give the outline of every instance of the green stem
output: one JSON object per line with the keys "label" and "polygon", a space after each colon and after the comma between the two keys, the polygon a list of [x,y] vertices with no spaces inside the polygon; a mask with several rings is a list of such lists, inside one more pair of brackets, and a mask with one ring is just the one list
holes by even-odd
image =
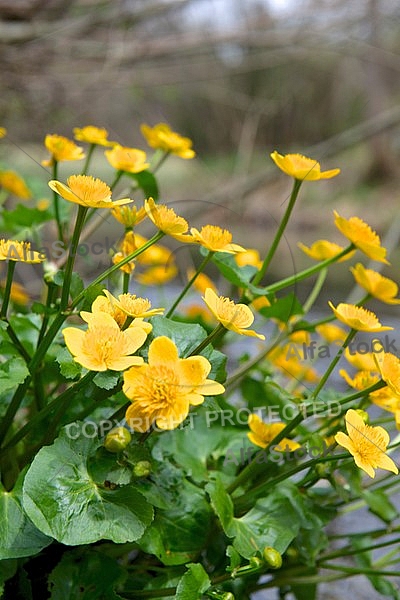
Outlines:
{"label": "green stem", "polygon": [[205,348],[212,342],[217,338],[221,336],[225,331],[225,329],[223,325],[222,324],[218,324],[212,332],[189,354],[189,357],[192,356],[200,354],[203,349]]}
{"label": "green stem", "polygon": [[351,329],[348,335],[327,369],[325,372],[316,388],[313,391],[310,397],[310,400],[315,400],[321,390],[325,384],[334,369],[336,365],[339,361],[345,349],[349,344],[356,334],[358,330]]}
{"label": "green stem", "polygon": [[47,289],[46,307],[46,311],[43,317],[42,323],[37,342],[37,347],[39,346],[46,332],[48,324],[50,318],[49,311],[57,293],[57,286],[51,282],[47,282],[48,290]]}
{"label": "green stem", "polygon": [[328,272],[329,271],[325,268],[321,270],[309,295],[303,306],[304,314],[307,314],[310,310],[318,297],[320,293],[326,278]]}
{"label": "green stem", "polygon": [[[63,231],[60,213],[59,202],[59,197],[57,192],[53,191],[53,198],[55,218],[57,226],[59,239],[64,243]],[[58,174],[58,161],[54,160],[52,176],[53,180],[57,180]]]}
{"label": "green stem", "polygon": [[31,358],[29,354],[19,339],[12,326],[7,319],[4,319],[7,325],[6,332],[10,339],[13,343],[20,354],[27,364],[30,362]]}
{"label": "green stem", "polygon": [[118,170],[116,174],[116,176],[113,182],[110,186],[112,192],[120,180],[125,171],[122,170]]}
{"label": "green stem", "polygon": [[170,152],[168,151],[156,151],[153,155],[151,159],[150,168],[152,170],[153,174],[158,170],[165,161],[170,154]]}
{"label": "green stem", "polygon": [[343,565],[337,565],[322,563],[324,569],[335,570],[350,574],[358,575],[362,574],[367,575],[381,576],[400,577],[400,571],[393,571],[377,570],[373,568],[373,564],[371,569],[356,567],[350,567]]}
{"label": "green stem", "polygon": [[96,145],[96,144],[91,143],[93,144],[90,144],[87,154],[86,160],[81,174],[84,175],[87,173],[92,156]]}
{"label": "green stem", "polygon": [[277,231],[274,239],[266,257],[260,269],[254,278],[252,284],[257,285],[261,281],[265,274],[275,253],[286,227],[295,204],[302,182],[302,180],[295,179],[294,182],[292,191],[287,208]]}
{"label": "green stem", "polygon": [[212,258],[215,252],[209,251],[208,253],[199,266],[196,272],[183,289],[165,316],[168,318],[171,318],[175,310],[181,301],[187,293],[197,278],[207,265]]}
{"label": "green stem", "polygon": [[5,320],[7,316],[7,312],[10,299],[11,292],[14,273],[16,265],[16,261],[8,260],[8,264],[6,284],[5,286],[2,306],[0,314],[0,319]]}
{"label": "green stem", "polygon": [[60,310],[63,311],[66,309],[68,304],[71,281],[75,259],[80,237],[88,208],[78,204],[78,214],[77,214],[75,226],[72,238],[68,257],[65,269],[60,306]]}
{"label": "green stem", "polygon": [[391,545],[396,543],[400,543],[400,538],[396,538],[391,540],[379,543],[374,545],[374,544],[360,548],[355,548],[348,546],[337,551],[320,557],[319,562],[323,562],[327,560],[330,560],[342,557],[346,557],[357,554],[371,551]]}
{"label": "green stem", "polygon": [[123,274],[123,292],[124,294],[129,292],[130,274],[125,272]]}

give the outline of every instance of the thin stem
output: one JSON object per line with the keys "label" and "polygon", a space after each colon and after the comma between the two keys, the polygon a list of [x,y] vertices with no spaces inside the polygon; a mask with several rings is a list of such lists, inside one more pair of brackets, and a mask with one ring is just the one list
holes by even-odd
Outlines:
{"label": "thin stem", "polygon": [[215,253],[210,250],[199,266],[196,272],[183,289],[169,310],[166,314],[166,318],[171,318],[175,310],[181,301],[187,293],[197,278],[207,265],[212,258]]}
{"label": "thin stem", "polygon": [[46,307],[46,311],[43,317],[42,323],[37,342],[37,347],[39,346],[46,332],[47,326],[50,318],[49,311],[54,299],[57,292],[57,286],[51,282],[47,282],[48,290],[47,289]]}
{"label": "thin stem", "polygon": [[[59,239],[64,243],[63,231],[60,213],[59,202],[59,197],[57,192],[53,191],[53,198],[55,218],[57,226]],[[58,162],[54,159],[53,167],[53,171],[52,176],[53,180],[57,180],[58,174]]]}
{"label": "thin stem", "polygon": [[81,174],[84,175],[87,173],[89,166],[96,144],[92,144],[94,143],[90,144],[87,154],[85,163]]}
{"label": "thin stem", "polygon": [[67,307],[69,299],[69,294],[75,259],[79,242],[80,236],[84,223],[88,208],[78,204],[78,214],[77,214],[75,226],[72,238],[68,257],[65,269],[60,306],[60,310],[64,311]]}
{"label": "thin stem", "polygon": [[123,292],[124,294],[129,292],[130,274],[125,272],[123,274]]}
{"label": "thin stem", "polygon": [[265,274],[275,253],[286,227],[295,204],[302,182],[302,180],[295,179],[294,182],[292,191],[287,208],[275,236],[267,255],[260,269],[253,279],[253,284],[256,285],[261,281]]}
{"label": "thin stem", "polygon": [[7,325],[6,332],[20,354],[25,361],[25,362],[29,363],[31,359],[30,355],[22,344],[18,337],[9,321],[6,319],[4,319]]}
{"label": "thin stem", "polygon": [[320,272],[310,293],[303,306],[304,315],[307,314],[310,310],[318,297],[325,281],[328,272],[327,268],[323,268]]}
{"label": "thin stem", "polygon": [[125,171],[122,170],[118,170],[116,174],[116,176],[113,182],[110,186],[112,192],[120,180]]}
{"label": "thin stem", "polygon": [[191,356],[197,355],[212,342],[217,338],[221,336],[225,331],[225,329],[223,325],[222,324],[218,324],[212,332],[189,354],[189,358]]}
{"label": "thin stem", "polygon": [[392,545],[396,543],[400,543],[400,538],[396,538],[378,544],[367,546],[360,548],[354,548],[349,546],[342,548],[339,550],[323,556],[319,559],[319,562],[325,562],[326,560],[330,560],[342,557],[346,557],[357,554],[372,551],[387,546]]}
{"label": "thin stem", "polygon": [[2,306],[0,314],[0,319],[6,319],[8,307],[10,299],[11,292],[14,273],[16,265],[16,261],[8,260],[8,265],[7,276]]}
{"label": "thin stem", "polygon": [[153,155],[151,161],[150,167],[153,173],[154,174],[161,166],[165,161],[170,154],[170,152],[168,151],[156,151]]}

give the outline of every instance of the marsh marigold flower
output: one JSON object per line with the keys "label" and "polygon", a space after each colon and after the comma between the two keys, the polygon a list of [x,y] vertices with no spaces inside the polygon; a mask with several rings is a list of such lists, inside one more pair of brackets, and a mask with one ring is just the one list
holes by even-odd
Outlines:
{"label": "marsh marigold flower", "polygon": [[[193,284],[193,288],[201,294],[204,294],[207,288],[211,289],[215,292],[218,290],[210,278],[204,273],[199,273],[196,278]],[[193,278],[196,273],[195,269],[188,269],[187,274],[188,282]]]}
{"label": "marsh marigold flower", "polygon": [[247,249],[243,251],[236,254],[234,258],[236,263],[239,267],[250,266],[257,267],[255,268],[260,269],[263,263],[260,257],[258,250],[254,249]]}
{"label": "marsh marigold flower", "polygon": [[[313,259],[319,261],[330,259],[336,256],[344,250],[344,247],[332,242],[325,240],[316,240],[309,248],[300,242],[296,245],[308,256]],[[339,259],[338,258],[338,263],[349,259],[354,255],[355,251],[351,251]]]}
{"label": "marsh marigold flower", "polygon": [[328,179],[340,174],[340,169],[335,169],[321,172],[320,163],[314,159],[308,158],[300,154],[293,154],[281,155],[275,150],[270,156],[277,166],[286,174],[293,177],[298,180],[315,181],[322,179]]}
{"label": "marsh marigold flower", "polygon": [[400,304],[400,299],[395,297],[398,292],[398,285],[390,279],[383,276],[378,272],[370,269],[366,269],[361,263],[357,263],[354,267],[349,267],[357,283],[371,295],[383,302],[389,304]]}
{"label": "marsh marigold flower", "polygon": [[0,127],[0,139],[6,136],[7,132],[6,128],[2,127]]}
{"label": "marsh marigold flower", "polygon": [[116,299],[108,290],[104,289],[103,292],[111,304],[121,310],[128,316],[136,318],[148,318],[163,313],[165,309],[163,308],[159,308],[151,309],[151,303],[148,299],[139,297],[135,295],[127,293],[121,294]]}
{"label": "marsh marigold flower", "polygon": [[106,158],[113,168],[130,173],[138,173],[144,171],[149,167],[149,163],[146,160],[146,153],[139,149],[121,146],[122,145],[115,145],[112,149],[104,151]]}
{"label": "marsh marigold flower", "polygon": [[22,177],[21,177],[14,171],[9,170],[7,171],[0,172],[0,186],[12,194],[22,199],[27,199],[31,198],[31,192]]}
{"label": "marsh marigold flower", "polygon": [[112,209],[111,212],[112,216],[119,222],[124,225],[126,229],[131,229],[137,225],[145,219],[147,215],[143,207],[139,208],[139,210],[136,206],[128,205],[118,206]]}
{"label": "marsh marigold flower", "polygon": [[[100,295],[93,301],[91,308],[91,312],[83,311],[80,312],[81,318],[88,323],[93,318],[93,314],[101,312],[111,315],[121,329],[124,327],[128,318],[127,313],[120,309],[115,303],[110,301],[108,297]],[[128,327],[138,327],[143,329],[147,336],[152,330],[152,325],[144,320],[143,318],[134,318]]]}
{"label": "marsh marigold flower", "polygon": [[[250,441],[254,444],[262,448],[266,448],[273,440],[286,426],[284,422],[279,422],[268,424],[263,422],[257,414],[250,414],[248,418],[248,424],[251,431],[247,435]],[[300,444],[288,438],[283,438],[274,448],[274,450],[283,452],[287,450],[292,451],[300,448]]]}
{"label": "marsh marigold flower", "polygon": [[362,307],[356,306],[351,304],[341,303],[335,308],[330,301],[328,303],[335,315],[337,319],[350,327],[359,331],[373,332],[393,330],[393,327],[386,326],[382,326],[376,315],[372,312]]}
{"label": "marsh marigold flower", "polygon": [[352,217],[347,220],[334,211],[335,219],[335,225],[343,235],[368,257],[372,259],[387,264],[391,264],[385,259],[387,251],[381,245],[380,239],[376,232],[372,230],[370,226],[361,219],[357,217]]}
{"label": "marsh marigold flower", "polygon": [[190,229],[193,240],[212,252],[223,252],[233,254],[240,252],[245,252],[244,248],[236,244],[232,243],[232,234],[228,230],[220,228],[219,226],[207,225],[202,227],[200,231],[195,228]]}
{"label": "marsh marigold flower", "polygon": [[89,125],[82,128],[74,128],[73,130],[75,139],[79,141],[102,146],[113,146],[118,143],[108,140],[108,133],[106,129],[93,126]]}
{"label": "marsh marigold flower", "polygon": [[[173,256],[170,249],[160,244],[152,244],[151,246],[137,257],[137,262],[143,265],[148,265],[152,266],[159,265],[165,265],[166,263],[173,262]],[[135,242],[138,248],[140,248],[149,241],[148,239],[141,235],[135,232]]]}
{"label": "marsh marigold flower", "polygon": [[315,330],[323,339],[329,343],[333,343],[334,342],[342,344],[347,337],[347,333],[341,328],[334,324],[329,323],[325,323],[316,327]]}
{"label": "marsh marigold flower", "polygon": [[351,409],[346,412],[345,417],[347,434],[340,432],[335,435],[335,439],[338,444],[346,449],[353,455],[356,465],[367,473],[371,478],[375,477],[375,468],[381,468],[397,474],[398,468],[392,459],[385,454],[390,439],[386,430],[379,426],[373,427],[365,424],[361,416],[355,410]]}
{"label": "marsh marigold flower", "polygon": [[86,157],[82,147],[78,146],[71,140],[63,136],[55,134],[50,134],[45,136],[45,146],[51,155],[50,159],[41,161],[43,166],[53,166],[55,162],[80,160]]}
{"label": "marsh marigold flower", "polygon": [[238,334],[257,338],[264,340],[265,336],[247,328],[252,325],[254,319],[254,315],[248,306],[244,304],[236,304],[227,297],[219,296],[210,288],[206,288],[203,300],[217,320],[226,328]]}
{"label": "marsh marigold flower", "polygon": [[145,270],[144,272],[135,274],[135,280],[142,285],[163,285],[171,281],[178,274],[178,270],[174,262],[169,262],[164,265],[160,265],[151,267]]}
{"label": "marsh marigold flower", "polygon": [[400,359],[391,353],[385,352],[376,352],[374,356],[375,363],[382,378],[394,393],[400,398]]}
{"label": "marsh marigold flower", "polygon": [[352,351],[350,347],[345,349],[344,355],[346,359],[354,368],[358,370],[373,371],[377,372],[377,368],[374,357],[374,353],[370,352],[362,353]]}
{"label": "marsh marigold flower", "polygon": [[[11,288],[10,297],[11,301],[18,305],[22,306],[26,306],[29,301],[29,296],[25,288],[20,284],[16,282],[13,282]],[[0,293],[3,293],[6,286],[6,280],[4,279],[0,281]]]}
{"label": "marsh marigold flower", "polygon": [[150,147],[174,154],[184,159],[191,159],[195,157],[195,153],[192,147],[192,142],[189,138],[181,136],[181,135],[171,130],[171,129],[166,123],[159,123],[152,128],[146,124],[142,124],[140,129],[147,142]]}
{"label": "marsh marigold flower", "polygon": [[143,358],[136,356],[132,356],[145,342],[147,335],[143,329],[135,327],[121,331],[118,325],[112,316],[104,312],[93,313],[88,322],[88,329],[84,331],[75,327],[67,327],[62,331],[66,345],[76,361],[88,370],[97,371],[105,371],[109,369],[117,371],[122,371],[134,365],[139,365],[143,363]]}
{"label": "marsh marigold flower", "polygon": [[112,208],[116,206],[133,202],[133,200],[126,198],[112,201],[111,194],[111,190],[107,184],[100,179],[85,175],[72,175],[67,180],[67,185],[55,180],[51,180],[48,184],[50,188],[66,200],[80,205],[85,207],[96,208]]}
{"label": "marsh marigold flower", "polygon": [[161,205],[155,203],[154,199],[150,197],[151,198],[145,200],[144,205],[145,210],[148,216],[157,228],[165,234],[169,235],[182,242],[191,242],[191,236],[187,235],[188,227],[189,227],[187,222],[184,218],[177,215],[173,209],[161,204]]}
{"label": "marsh marigold flower", "polygon": [[347,384],[351,387],[358,390],[363,390],[371,386],[379,381],[378,375],[370,372],[371,371],[358,371],[352,379],[349,375],[345,369],[339,369],[339,375],[344,378]]}
{"label": "marsh marigold flower", "polygon": [[33,263],[39,263],[44,261],[45,257],[38,252],[32,250],[30,242],[0,239],[0,261],[7,261],[9,260],[18,262]]}
{"label": "marsh marigold flower", "polygon": [[[137,250],[136,240],[135,235],[132,231],[127,231],[119,247],[119,251],[114,254],[112,258],[113,264],[118,264],[125,258]],[[135,268],[135,259],[132,260],[120,267],[120,268],[124,273],[131,274]]]}
{"label": "marsh marigold flower", "polygon": [[148,355],[148,364],[131,368],[124,373],[123,393],[133,402],[126,412],[126,420],[129,426],[138,432],[146,432],[154,423],[158,428],[168,430],[176,428],[187,416],[191,405],[199,405],[203,403],[205,395],[218,395],[224,392],[224,388],[220,383],[207,378],[211,368],[209,361],[203,356],[194,356],[187,358],[179,358],[178,350],[173,341],[164,336],[154,338],[150,345]]}

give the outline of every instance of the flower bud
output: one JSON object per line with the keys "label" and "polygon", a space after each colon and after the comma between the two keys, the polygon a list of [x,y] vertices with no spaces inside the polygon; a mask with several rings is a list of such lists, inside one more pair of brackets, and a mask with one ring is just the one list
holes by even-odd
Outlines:
{"label": "flower bud", "polygon": [[131,440],[131,435],[129,431],[124,427],[120,426],[112,429],[107,435],[104,442],[104,446],[109,452],[116,453],[120,452],[126,448],[129,444]]}
{"label": "flower bud", "polygon": [[143,477],[148,477],[151,472],[151,463],[148,461],[145,460],[137,462],[134,466],[133,471],[134,476],[145,478]]}
{"label": "flower bud", "polygon": [[355,411],[362,419],[365,424],[368,424],[369,422],[369,414],[365,411],[361,409],[356,409]]}
{"label": "flower bud", "polygon": [[279,569],[282,565],[282,557],[280,553],[275,549],[272,547],[265,547],[263,551],[263,557],[266,563],[273,569]]}
{"label": "flower bud", "polygon": [[252,556],[249,561],[249,565],[254,568],[258,568],[262,566],[263,565],[263,561],[259,558],[255,556]]}

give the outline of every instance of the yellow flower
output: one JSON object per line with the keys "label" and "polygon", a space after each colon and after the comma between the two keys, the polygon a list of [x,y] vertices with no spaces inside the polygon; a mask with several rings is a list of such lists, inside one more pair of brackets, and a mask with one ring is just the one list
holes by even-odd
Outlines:
{"label": "yellow flower", "polygon": [[106,150],[104,154],[111,165],[115,169],[131,173],[138,173],[144,171],[149,167],[149,163],[146,160],[146,153],[139,149],[121,146],[117,144],[111,150]]}
{"label": "yellow flower", "polygon": [[174,429],[186,418],[189,412],[190,405],[199,405],[203,403],[205,395],[218,395],[224,392],[224,387],[220,384],[207,378],[211,368],[209,361],[203,356],[193,356],[189,358],[179,358],[178,350],[173,341],[164,336],[154,338],[150,345],[148,355],[148,363],[138,367],[133,367],[124,373],[123,393],[133,402],[126,412],[126,419],[129,426],[138,432],[145,432],[155,423],[158,428],[167,430]]}
{"label": "yellow flower", "polygon": [[376,477],[374,469],[379,468],[385,469],[397,474],[398,468],[390,457],[385,454],[390,439],[386,430],[381,427],[373,427],[365,424],[361,416],[354,410],[351,409],[346,412],[345,418],[348,435],[342,432],[336,433],[335,438],[336,442],[341,446],[345,448],[353,455],[356,465],[367,473],[372,478]]}
{"label": "yellow flower", "polygon": [[175,211],[171,208],[169,208],[165,205],[156,205],[154,199],[150,197],[151,198],[145,200],[144,205],[147,214],[156,227],[165,234],[169,235],[182,242],[192,242],[191,236],[187,235],[188,227],[189,227],[187,221],[183,218],[176,215]]}
{"label": "yellow flower", "polygon": [[359,331],[373,332],[392,330],[394,328],[387,326],[382,326],[376,315],[372,312],[362,307],[356,306],[351,304],[341,303],[335,308],[330,301],[328,303],[335,315],[337,319],[350,327]]}
{"label": "yellow flower", "polygon": [[[286,427],[285,423],[279,422],[268,424],[264,423],[256,414],[250,414],[248,418],[248,424],[251,431],[247,435],[250,441],[254,444],[262,448],[266,448],[281,431]],[[274,448],[275,451],[285,452],[286,450],[293,451],[301,447],[299,443],[287,438],[283,438]]]}
{"label": "yellow flower", "polygon": [[127,293],[122,294],[118,296],[118,299],[113,296],[108,290],[104,289],[103,292],[109,301],[111,305],[116,307],[122,311],[128,316],[136,318],[148,318],[163,313],[165,309],[161,308],[151,309],[151,302],[147,299],[143,298]]}
{"label": "yellow flower", "polygon": [[390,304],[400,304],[400,299],[395,297],[398,292],[398,285],[392,280],[381,275],[380,273],[370,269],[366,269],[361,263],[357,263],[354,267],[349,267],[357,283],[371,295],[385,303]]}
{"label": "yellow flower", "polygon": [[78,141],[104,146],[113,146],[117,144],[117,142],[113,142],[107,139],[109,134],[105,128],[100,128],[93,126],[88,125],[82,128],[74,128],[73,130],[75,139]]}
{"label": "yellow flower", "polygon": [[199,243],[210,251],[215,252],[223,252],[233,254],[240,252],[245,252],[244,248],[236,244],[231,243],[232,241],[232,234],[228,230],[218,227],[220,226],[206,225],[199,231],[195,228],[191,228],[191,234],[195,242]]}
{"label": "yellow flower", "polygon": [[213,317],[207,309],[207,308],[202,305],[196,304],[191,304],[188,306],[184,307],[183,311],[186,316],[190,319],[192,319],[198,323],[198,319],[211,327],[214,321]]}
{"label": "yellow flower", "polygon": [[171,130],[167,124],[163,123],[159,123],[152,128],[145,124],[141,124],[141,131],[147,142],[150,147],[174,154],[185,159],[192,159],[196,154],[192,148],[192,142],[188,137],[183,137],[179,134]]}
{"label": "yellow flower", "polygon": [[112,209],[111,212],[112,216],[119,222],[125,226],[125,228],[133,228],[145,219],[147,215],[143,207],[139,209],[135,206],[130,206],[126,205],[124,206],[118,206]]}
{"label": "yellow flower", "polygon": [[55,162],[80,160],[86,157],[82,147],[78,146],[71,140],[63,136],[55,134],[50,135],[46,135],[44,143],[51,155],[50,159],[41,161],[43,166],[53,166]]}
{"label": "yellow flower", "polygon": [[[325,240],[318,240],[313,243],[311,247],[306,246],[300,242],[298,243],[298,247],[306,254],[311,258],[315,260],[321,261],[332,258],[337,255],[344,250],[344,247],[332,242]],[[347,260],[354,255],[355,251],[353,251],[348,253],[337,261],[340,262]]]}
{"label": "yellow flower", "polygon": [[386,264],[390,264],[386,259],[386,249],[381,246],[380,238],[370,227],[370,226],[358,217],[352,217],[347,220],[334,211],[335,217],[335,225],[343,235],[368,257],[372,259]]}
{"label": "yellow flower", "polygon": [[[198,291],[200,294],[204,294],[207,288],[211,288],[215,293],[217,290],[214,284],[210,278],[204,273],[199,273],[195,280],[193,284],[194,289]],[[194,269],[188,269],[187,273],[188,281],[192,279],[196,272]]]}
{"label": "yellow flower", "polygon": [[334,324],[329,323],[325,323],[320,325],[315,328],[316,331],[326,342],[331,343],[335,342],[340,344],[345,340],[347,336],[346,332],[341,328]]}
{"label": "yellow flower", "polygon": [[73,327],[68,327],[63,330],[64,339],[67,347],[76,361],[88,370],[99,371],[105,371],[109,369],[117,371],[122,371],[134,365],[139,365],[143,363],[143,358],[135,356],[130,356],[142,346],[147,336],[143,329],[135,327],[121,331],[118,325],[111,315],[104,312],[98,312],[92,314],[88,322],[88,327],[86,331]]}
{"label": "yellow flower", "polygon": [[[16,282],[13,282],[11,288],[10,297],[11,301],[18,305],[25,306],[29,303],[29,296],[27,293],[25,288],[20,284]],[[4,278],[0,283],[0,288],[3,293],[6,285],[6,281]]]}
{"label": "yellow flower", "polygon": [[105,296],[99,295],[93,302],[91,308],[91,313],[84,311],[83,310],[80,314],[83,320],[84,320],[88,323],[90,320],[92,314],[101,312],[109,314],[116,322],[121,329],[124,325],[127,318],[127,314],[120,309],[117,305],[113,303]]}
{"label": "yellow flower", "polygon": [[[133,231],[127,231],[123,239],[118,252],[113,255],[112,260],[113,264],[117,264],[136,250],[137,250],[136,237]],[[135,267],[135,259],[131,261],[120,267],[121,271],[122,271],[128,274],[132,273]]]}
{"label": "yellow flower", "polygon": [[302,345],[298,350],[295,345],[296,344],[291,343],[283,347],[279,347],[269,356],[269,360],[281,371],[284,376],[294,380],[298,380],[300,384],[303,381],[313,383],[319,380],[318,374],[316,372],[312,367],[301,361],[303,349]]}
{"label": "yellow flower", "polygon": [[256,337],[265,341],[265,336],[247,328],[252,325],[254,319],[254,315],[248,306],[244,304],[236,304],[228,298],[222,296],[218,297],[216,293],[211,288],[207,288],[203,299],[208,307],[215,317],[225,328],[241,335]]}
{"label": "yellow flower", "polygon": [[[271,306],[271,303],[266,296],[261,296],[256,298],[252,301],[250,305],[254,310],[259,311],[264,308],[267,308]],[[235,255],[238,256],[240,255]]]}
{"label": "yellow flower", "polygon": [[[137,262],[143,265],[149,265],[153,266],[158,265],[164,265],[172,261],[173,263],[173,256],[170,249],[162,245],[158,244],[153,244],[146,250],[141,254],[137,257]],[[135,241],[139,249],[149,240],[137,233],[135,233]]]}
{"label": "yellow flower", "polygon": [[288,154],[284,156],[279,154],[276,150],[270,156],[277,166],[286,174],[293,177],[298,180],[315,181],[322,179],[328,179],[340,174],[340,169],[335,169],[321,172],[320,164],[317,160],[311,159],[300,154]]}
{"label": "yellow flower", "polygon": [[135,274],[135,278],[137,282],[143,285],[163,285],[167,283],[177,276],[178,270],[174,262],[169,263],[164,265],[154,266],[149,268],[144,272]]}
{"label": "yellow flower", "polygon": [[0,261],[6,261],[10,260],[18,262],[33,263],[39,263],[44,261],[46,259],[39,253],[32,250],[30,242],[0,239]]}
{"label": "yellow flower", "polygon": [[0,139],[6,136],[7,132],[6,128],[2,127],[0,127]]}
{"label": "yellow flower", "polygon": [[40,211],[45,211],[49,208],[50,204],[50,200],[46,198],[42,198],[38,200],[36,204],[36,208]]}
{"label": "yellow flower", "polygon": [[9,170],[7,171],[0,172],[0,186],[11,193],[20,198],[25,199],[29,199],[31,196],[31,192],[27,186],[24,180],[14,171]]}
{"label": "yellow flower", "polygon": [[374,358],[374,353],[369,352],[362,354],[358,352],[351,352],[350,348],[346,348],[344,353],[345,357],[348,361],[355,369],[363,371],[377,371],[377,367]]}
{"label": "yellow flower", "polygon": [[263,263],[260,257],[258,250],[254,249],[248,249],[235,255],[234,259],[236,263],[239,267],[248,266],[246,265],[257,267],[255,268],[260,269]]}
{"label": "yellow flower", "polygon": [[391,353],[383,352],[376,352],[374,356],[375,363],[383,380],[396,395],[400,398],[400,359]]}
{"label": "yellow flower", "polygon": [[375,374],[373,374],[369,371],[358,371],[352,379],[344,368],[339,370],[339,375],[344,378],[347,384],[351,387],[358,390],[363,390],[378,382],[380,378]]}
{"label": "yellow flower", "polygon": [[51,189],[67,200],[85,207],[98,208],[112,208],[116,206],[133,202],[128,198],[112,201],[111,196],[111,190],[107,184],[100,179],[85,175],[72,175],[67,180],[67,185],[55,180],[51,180],[48,184]]}

